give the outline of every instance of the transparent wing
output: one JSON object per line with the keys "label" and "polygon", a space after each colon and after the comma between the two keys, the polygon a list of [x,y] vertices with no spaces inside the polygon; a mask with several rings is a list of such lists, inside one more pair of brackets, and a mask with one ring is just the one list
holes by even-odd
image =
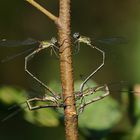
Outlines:
{"label": "transparent wing", "polygon": [[[92,83],[94,83],[91,79],[90,81],[86,83],[86,89],[91,88],[95,89],[99,87],[104,86],[104,84],[106,84],[108,86],[109,90],[109,92],[114,93],[118,93],[116,94],[124,92],[137,93],[134,91],[130,90],[130,86],[131,87],[133,86],[127,81],[119,81],[107,83],[99,83],[97,86],[93,87],[92,85]],[[81,74],[80,77],[81,81],[82,79],[82,82],[85,76]],[[104,88],[101,88],[101,90],[104,90]]]}
{"label": "transparent wing", "polygon": [[38,43],[39,42],[31,38],[29,38],[27,39],[22,41],[18,40],[6,40],[4,39],[0,41],[0,46],[3,47],[14,47],[21,46],[30,45]]}
{"label": "transparent wing", "polygon": [[[12,110],[15,109],[14,111],[12,111],[12,113],[10,113],[2,119],[1,122],[4,122],[15,116],[15,115],[17,115],[19,112],[22,112],[22,110],[27,108],[27,106],[25,102],[20,103],[19,105],[13,105],[13,106],[11,106],[10,108],[8,108],[8,110]],[[16,109],[15,109],[16,108]]]}
{"label": "transparent wing", "polygon": [[34,48],[30,48],[30,49],[24,51],[11,56],[8,56],[0,61],[2,63],[7,62],[17,57],[27,53],[33,50],[34,50]]}
{"label": "transparent wing", "polygon": [[[115,82],[107,83],[106,85],[108,86],[109,90],[110,93],[115,94],[120,94],[124,92],[127,93],[137,93],[135,91],[131,90],[130,91],[130,87],[132,87],[132,85],[130,85],[128,81],[118,81],[120,82]],[[105,84],[99,84],[99,86],[96,87],[100,87],[100,85],[102,86]]]}
{"label": "transparent wing", "polygon": [[112,37],[110,38],[106,38],[98,39],[96,40],[95,38],[95,44],[98,43],[110,45],[113,44],[117,44],[115,45],[120,44],[124,44],[128,43],[128,40],[126,38],[122,37]]}

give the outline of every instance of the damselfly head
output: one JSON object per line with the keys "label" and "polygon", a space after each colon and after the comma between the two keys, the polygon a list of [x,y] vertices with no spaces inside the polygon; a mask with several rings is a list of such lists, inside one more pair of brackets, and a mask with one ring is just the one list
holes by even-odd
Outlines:
{"label": "damselfly head", "polygon": [[57,95],[54,97],[58,100],[62,99],[61,98],[61,96]]}
{"label": "damselfly head", "polygon": [[79,39],[80,38],[80,34],[77,32],[73,34],[73,38],[75,39]]}
{"label": "damselfly head", "polygon": [[57,39],[54,37],[51,38],[51,43],[56,44],[58,43]]}

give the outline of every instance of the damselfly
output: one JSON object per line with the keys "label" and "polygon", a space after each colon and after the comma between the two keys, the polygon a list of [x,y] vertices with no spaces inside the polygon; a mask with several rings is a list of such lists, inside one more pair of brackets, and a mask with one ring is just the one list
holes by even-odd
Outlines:
{"label": "damselfly", "polygon": [[25,57],[25,71],[34,79],[41,85],[47,89],[53,96],[54,97],[57,99],[58,95],[50,88],[35,76],[28,70],[28,64],[29,60],[31,60],[35,54],[39,53],[41,50],[49,48],[50,48],[52,53],[52,51],[54,52],[56,56],[58,56],[56,52],[57,49],[59,52],[59,48],[58,44],[57,39],[53,37],[50,41],[37,41],[33,39],[29,39],[22,41],[10,41],[4,40],[0,41],[0,46],[14,47],[16,46],[23,45],[21,46],[27,45],[31,45],[36,43],[40,43],[39,44],[38,48],[34,49],[33,52],[32,52],[28,55]]}
{"label": "damselfly", "polygon": [[[110,93],[109,88],[106,84],[102,86],[92,87],[94,88],[88,88],[84,90],[83,89],[82,98],[86,96],[91,96],[89,95],[95,94],[99,91],[103,91],[105,92],[101,95],[98,95],[98,96],[90,100],[80,104],[80,107],[78,109],[78,113],[82,113],[83,112],[85,107],[90,104],[97,101],[102,99],[109,95]],[[76,96],[78,97],[78,100],[81,95],[81,92],[79,95],[79,92]]]}
{"label": "damselfly", "polygon": [[[76,41],[74,43],[76,44],[77,42],[78,50],[80,49],[80,43],[84,43],[93,48],[94,49],[95,49],[101,53],[102,55],[102,63],[96,68],[98,69],[96,69],[84,80],[80,86],[80,92],[83,93],[83,90],[84,86],[91,77],[100,69],[102,69],[100,68],[104,65],[105,59],[105,52],[100,49],[97,47],[93,45],[92,44],[91,39],[88,37],[82,36],[78,33],[74,33],[73,36],[75,40],[76,38]],[[82,99],[83,101],[83,98]]]}
{"label": "damselfly", "polygon": [[[90,75],[86,78],[85,79],[80,86],[80,91],[82,94],[85,85],[89,80],[90,79],[91,79],[93,75],[103,67],[105,63],[105,52],[96,46],[95,45],[97,42],[100,43],[110,44],[115,43],[119,44],[126,43],[126,40],[124,38],[118,37],[106,38],[99,40],[95,41],[97,40],[93,40],[93,43],[89,37],[83,36],[78,33],[74,33],[73,36],[73,37],[75,40],[74,44],[76,45],[76,49],[78,53],[80,51],[80,47],[81,43],[83,43],[89,46],[94,49],[96,49],[100,54],[101,52],[102,57],[102,61],[100,65],[94,70],[93,71]],[[82,98],[81,102],[83,100]],[[93,44],[94,42],[94,46]]]}

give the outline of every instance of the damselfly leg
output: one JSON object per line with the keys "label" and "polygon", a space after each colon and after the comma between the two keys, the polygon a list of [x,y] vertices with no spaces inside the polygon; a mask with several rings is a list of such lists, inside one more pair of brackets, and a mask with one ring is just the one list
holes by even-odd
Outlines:
{"label": "damselfly leg", "polygon": [[82,113],[84,111],[84,107],[85,107],[90,104],[97,101],[102,99],[109,95],[110,93],[109,88],[106,84],[102,86],[98,86],[91,88],[87,88],[84,90],[83,90],[82,94],[80,91],[75,93],[76,102],[77,101],[82,99],[80,98],[84,99],[83,98],[87,96],[87,97],[97,93],[97,92],[101,91],[105,92],[104,93],[100,95],[95,97],[92,99],[88,101],[84,101],[83,103],[81,102],[79,107],[78,108],[78,113]]}
{"label": "damselfly leg", "polygon": [[85,107],[88,105],[93,103],[104,98],[110,94],[108,86],[105,84],[105,85],[94,88],[89,88],[84,91],[83,92],[83,97],[93,95],[91,94],[95,94],[99,91],[102,91],[104,88],[104,94],[98,96],[90,100],[83,103],[82,102],[78,110],[78,113],[82,113],[83,112]]}
{"label": "damselfly leg", "polygon": [[[61,98],[60,96],[57,100],[56,97],[53,97],[46,94],[43,98],[41,98],[35,97],[27,100],[26,102],[29,109],[30,110],[34,110],[43,108],[52,107],[58,107],[62,106],[62,102],[60,106],[60,102],[59,104]],[[47,102],[51,102],[51,105],[48,104],[46,105],[47,104],[43,105],[32,106],[32,104],[30,103],[35,101]]]}
{"label": "damselfly leg", "polygon": [[[94,74],[102,68],[100,67],[103,67],[105,60],[105,52],[97,47],[93,45],[92,44],[91,39],[88,37],[82,36],[78,33],[74,33],[73,36],[75,40],[76,38],[75,45],[77,42],[78,46],[79,49],[78,50],[80,49],[80,43],[84,43],[93,48],[94,49],[95,49],[101,53],[102,55],[102,61],[100,65],[85,79],[80,86],[80,92],[83,93],[83,90],[85,85],[89,79],[91,79]],[[82,94],[82,97],[81,102],[82,102],[84,98]]]}
{"label": "damselfly leg", "polygon": [[[77,104],[78,106],[78,112],[81,113],[84,111],[85,107],[93,103],[106,97],[111,94],[112,94],[113,97],[116,97],[120,99],[121,96],[123,98],[124,96],[120,94],[134,94],[135,96],[140,95],[140,92],[130,89],[129,87],[132,87],[132,85],[130,85],[129,86],[128,81],[121,81],[119,82],[114,82],[102,85],[103,86],[98,86],[84,89],[83,92],[84,93],[79,92],[81,91],[75,92],[75,97],[77,102],[78,102],[78,100],[80,100],[83,96],[85,100],[85,102],[84,103],[80,103],[80,105],[77,103]],[[80,95],[82,94],[82,96]],[[100,92],[101,91],[103,92]]]}

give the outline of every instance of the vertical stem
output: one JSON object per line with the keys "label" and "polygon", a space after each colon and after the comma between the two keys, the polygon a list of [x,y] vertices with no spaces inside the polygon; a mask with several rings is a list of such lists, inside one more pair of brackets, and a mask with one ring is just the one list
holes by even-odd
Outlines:
{"label": "vertical stem", "polygon": [[74,88],[73,76],[72,59],[71,54],[72,56],[71,49],[71,40],[70,33],[71,35],[70,28],[70,4],[71,0],[59,0],[60,2],[59,18],[55,16],[46,9],[43,8],[43,7],[33,0],[25,0],[27,1],[43,13],[47,16],[53,21],[54,21],[58,29],[58,33],[60,45],[60,63],[61,79],[62,87],[63,97],[66,107],[64,108],[65,118],[65,123],[66,139],[69,140],[78,140],[78,117],[76,111],[75,103]]}
{"label": "vertical stem", "polygon": [[73,72],[72,64],[71,49],[70,24],[70,1],[72,0],[60,0],[60,4],[59,19],[57,24],[58,26],[58,30],[59,40],[60,44],[63,44],[60,49],[60,63],[61,79],[63,95],[63,97],[66,107],[64,110],[65,116],[65,125],[66,139],[69,140],[77,140],[78,138],[78,119],[76,111],[75,102],[74,91]]}

